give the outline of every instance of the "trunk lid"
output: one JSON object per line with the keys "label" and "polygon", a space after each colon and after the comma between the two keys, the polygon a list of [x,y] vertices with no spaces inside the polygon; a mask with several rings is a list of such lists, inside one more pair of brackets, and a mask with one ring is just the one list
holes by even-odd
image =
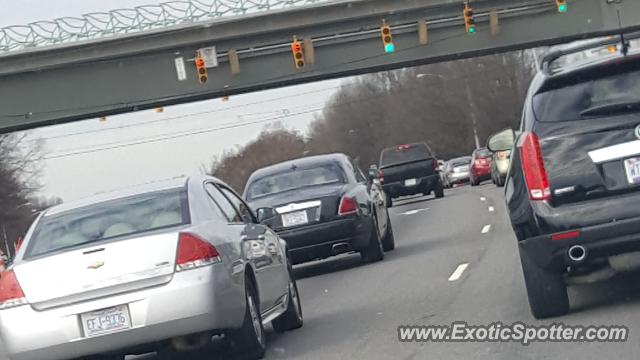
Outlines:
{"label": "trunk lid", "polygon": [[541,149],[553,199],[552,204],[557,206],[562,204],[579,202],[592,199],[614,196],[628,192],[638,191],[640,183],[640,141],[636,129],[640,123],[640,114],[628,114],[623,116],[553,123],[538,123],[534,130],[540,138]]}
{"label": "trunk lid", "polygon": [[93,299],[159,285],[170,281],[175,270],[175,263],[178,240],[178,231],[132,237],[37,258],[18,265],[13,269],[27,298],[33,307],[39,310]]}

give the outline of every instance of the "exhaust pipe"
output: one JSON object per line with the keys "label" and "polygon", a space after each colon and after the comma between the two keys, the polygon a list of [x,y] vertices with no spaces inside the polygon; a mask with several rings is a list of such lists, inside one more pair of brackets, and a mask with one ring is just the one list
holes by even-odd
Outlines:
{"label": "exhaust pipe", "polygon": [[332,246],[332,251],[334,255],[336,255],[348,252],[349,250],[350,252],[351,247],[349,243],[343,242],[345,243],[337,243],[333,245]]}
{"label": "exhaust pipe", "polygon": [[208,333],[199,333],[186,336],[178,337],[171,339],[170,344],[176,351],[180,352],[184,352],[196,350],[201,348],[205,346],[210,343],[212,338],[212,334]]}
{"label": "exhaust pipe", "polygon": [[581,263],[585,261],[587,257],[587,250],[584,246],[580,245],[574,245],[569,248],[567,252],[568,258],[574,263]]}

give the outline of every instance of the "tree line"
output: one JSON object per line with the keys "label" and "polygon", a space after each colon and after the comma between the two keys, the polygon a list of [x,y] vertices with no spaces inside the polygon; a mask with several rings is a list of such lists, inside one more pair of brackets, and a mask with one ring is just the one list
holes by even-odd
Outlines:
{"label": "tree line", "polygon": [[225,151],[222,155],[215,157],[206,170],[210,174],[220,178],[241,192],[251,173],[259,168],[279,162],[310,155],[338,152],[345,153],[356,159],[361,167],[365,168],[377,162],[380,151],[385,147],[414,142],[427,142],[439,158],[444,160],[459,156],[470,155],[475,148],[474,127],[481,144],[493,133],[508,127],[515,127],[519,124],[521,111],[528,85],[534,73],[533,59],[529,52],[520,51],[372,74],[345,81],[316,117],[306,135],[280,126],[272,126],[264,131],[253,141],[242,147]]}

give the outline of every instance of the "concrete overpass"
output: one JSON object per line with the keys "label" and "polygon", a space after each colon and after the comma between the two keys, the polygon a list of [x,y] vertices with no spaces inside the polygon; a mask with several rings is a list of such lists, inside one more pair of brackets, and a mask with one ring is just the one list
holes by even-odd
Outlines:
{"label": "concrete overpass", "polygon": [[[0,133],[126,112],[326,79],[540,46],[640,29],[640,0],[568,0],[568,13],[558,13],[555,0],[472,0],[477,26],[477,34],[467,34],[463,23],[462,0],[355,0],[332,2],[322,5],[288,9],[198,23],[177,25],[169,28],[70,44],[0,53]],[[208,69],[208,81],[203,84],[198,81],[194,60],[197,49],[216,46],[218,67]],[[290,45],[294,36],[314,46],[305,45],[307,65],[299,70],[294,65]],[[380,27],[383,22],[391,26],[396,49],[395,53],[385,54],[380,37]]]}

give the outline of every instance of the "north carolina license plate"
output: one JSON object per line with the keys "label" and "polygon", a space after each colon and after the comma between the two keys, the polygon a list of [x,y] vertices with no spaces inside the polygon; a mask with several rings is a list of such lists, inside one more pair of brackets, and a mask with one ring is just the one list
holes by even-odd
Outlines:
{"label": "north carolina license plate", "polygon": [[640,184],[640,157],[636,157],[634,158],[629,158],[624,161],[628,182],[631,184]]}
{"label": "north carolina license plate", "polygon": [[405,179],[405,183],[404,181],[405,186],[415,186],[417,184],[417,180],[415,179],[407,179],[406,181]]}
{"label": "north carolina license plate", "polygon": [[290,213],[282,214],[282,222],[284,227],[289,227],[307,224],[308,222],[307,210],[302,211],[292,212]]}
{"label": "north carolina license plate", "polygon": [[127,304],[114,307],[85,313],[80,315],[82,326],[86,337],[92,337],[125,330],[130,328],[131,324],[129,310]]}

